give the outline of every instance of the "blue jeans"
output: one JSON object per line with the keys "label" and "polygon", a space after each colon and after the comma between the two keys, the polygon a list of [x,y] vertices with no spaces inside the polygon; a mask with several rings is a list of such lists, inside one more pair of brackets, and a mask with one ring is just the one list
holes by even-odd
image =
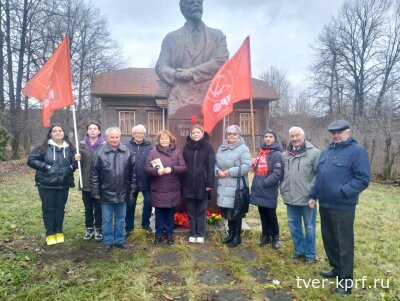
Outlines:
{"label": "blue jeans", "polygon": [[125,242],[125,236],[124,229],[126,210],[126,202],[116,203],[109,203],[101,202],[102,216],[102,223],[103,241],[105,245],[122,244]]}
{"label": "blue jeans", "polygon": [[[295,253],[297,254],[306,256],[308,258],[316,258],[316,208],[310,208],[308,205],[304,206],[287,205],[287,212],[288,224],[290,229],[291,235],[294,245]],[[304,222],[304,228],[302,227]]]}
{"label": "blue jeans", "polygon": [[[135,211],[139,191],[137,191],[132,194],[132,198],[129,199],[127,205],[126,215],[125,222],[125,228],[127,232],[129,232],[133,231],[134,227]],[[145,191],[142,191],[143,199],[143,206],[142,219],[141,226],[144,228],[148,228],[150,225],[150,219],[152,210],[151,201],[151,195],[149,190]]]}
{"label": "blue jeans", "polygon": [[160,237],[161,235],[165,234],[170,235],[173,233],[174,223],[174,212],[175,208],[157,208],[156,206],[155,211],[155,221],[156,235]]}

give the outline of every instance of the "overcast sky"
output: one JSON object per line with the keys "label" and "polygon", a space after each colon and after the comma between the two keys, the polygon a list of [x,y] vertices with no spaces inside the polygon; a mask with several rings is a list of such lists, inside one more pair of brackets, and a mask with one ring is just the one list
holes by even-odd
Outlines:
{"label": "overcast sky", "polygon": [[[210,27],[217,28],[223,31],[227,38],[228,48],[231,55],[238,49],[246,36],[250,35],[253,78],[257,77],[264,71],[273,66],[285,71],[292,82],[300,85],[304,80],[311,57],[310,46],[321,31],[323,26],[329,22],[332,16],[336,16],[345,0],[204,0],[203,21]],[[154,67],[159,54],[162,40],[167,33],[182,26],[185,20],[179,11],[179,0],[97,0],[93,3],[101,10],[101,14],[107,18],[112,38],[120,43],[129,62],[129,67]]]}

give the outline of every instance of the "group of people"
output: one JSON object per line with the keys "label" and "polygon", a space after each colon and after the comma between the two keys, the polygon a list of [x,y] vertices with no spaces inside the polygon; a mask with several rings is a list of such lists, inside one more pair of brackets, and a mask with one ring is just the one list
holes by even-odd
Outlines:
{"label": "group of people", "polygon": [[[61,124],[55,124],[50,128],[45,140],[38,148],[34,149],[28,158],[28,165],[37,170],[35,179],[41,201],[47,244],[52,245],[64,242],[63,226],[64,214],[69,188],[74,186],[73,174],[80,160],[82,167],[82,197],[85,208],[85,240],[94,239],[103,242],[107,253],[114,247],[126,250],[125,239],[134,229],[134,218],[136,203],[139,192],[143,194],[142,228],[151,232],[150,219],[153,206],[155,210],[155,232],[154,243],[158,245],[162,243],[173,244],[174,212],[176,207],[185,202],[190,226],[188,239],[190,243],[204,243],[207,204],[211,190],[217,182],[217,203],[223,216],[228,222],[228,235],[221,242],[235,248],[241,243],[242,220],[245,214],[237,214],[234,209],[236,189],[248,185],[250,172],[254,174],[251,188],[250,203],[258,207],[262,228],[259,247],[271,244],[272,249],[279,249],[279,225],[276,212],[279,191],[286,206],[288,223],[294,247],[293,260],[304,260],[308,265],[316,262],[316,202],[319,201],[322,239],[332,269],[319,273],[324,277],[337,277],[344,280],[353,278],[354,252],[354,217],[359,194],[368,187],[370,179],[370,169],[367,151],[352,138],[348,121],[338,119],[328,126],[332,142],[321,154],[317,147],[305,139],[305,132],[298,126],[289,129],[289,142],[285,151],[274,129],[265,129],[263,137],[263,142],[257,155],[254,159],[245,143],[239,126],[233,125],[226,127],[224,141],[215,153],[202,126],[197,124],[192,126],[182,152],[177,146],[175,136],[167,130],[158,132],[154,146],[146,139],[146,128],[142,125],[133,126],[131,140],[126,144],[121,143],[121,130],[115,127],[108,128],[102,137],[100,124],[92,121],[87,124],[85,138],[80,144],[80,154],[75,154],[75,148]],[[351,287],[336,287],[337,294],[343,295],[351,293]]]}

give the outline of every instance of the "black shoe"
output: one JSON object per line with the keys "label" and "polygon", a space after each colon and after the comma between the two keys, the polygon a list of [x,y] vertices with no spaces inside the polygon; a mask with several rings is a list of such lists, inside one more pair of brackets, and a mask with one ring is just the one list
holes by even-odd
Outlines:
{"label": "black shoe", "polygon": [[314,258],[312,258],[306,257],[306,261],[305,259],[306,264],[315,264],[316,263],[316,259]]}
{"label": "black shoe", "polygon": [[333,270],[324,270],[319,273],[320,275],[321,276],[325,278],[334,278],[338,276],[338,274]]}
{"label": "black shoe", "polygon": [[115,244],[115,247],[119,249],[126,250],[128,249],[124,243],[120,244]]}
{"label": "black shoe", "polygon": [[236,247],[241,244],[241,238],[239,237],[234,237],[232,241],[229,243],[228,244],[228,248],[229,246],[231,248]]}
{"label": "black shoe", "polygon": [[301,260],[305,258],[305,255],[296,253],[293,253],[295,254],[291,256],[291,259],[297,260]]}
{"label": "black shoe", "polygon": [[148,232],[148,233],[152,233],[152,228],[149,226],[142,226],[142,229]]}
{"label": "black shoe", "polygon": [[349,295],[351,294],[351,290],[349,287],[348,289],[340,288],[339,287],[335,289],[334,292],[336,294],[340,296],[344,296]]}
{"label": "black shoe", "polygon": [[263,235],[260,240],[258,244],[259,247],[262,247],[268,244],[272,243],[271,236],[267,235]]}
{"label": "black shoe", "polygon": [[278,237],[273,237],[272,240],[272,249],[276,250],[280,249],[281,245],[280,247],[279,237],[277,236]]}
{"label": "black shoe", "polygon": [[221,240],[221,241],[223,244],[227,244],[231,242],[233,240],[234,236],[233,231],[228,231],[228,236]]}
{"label": "black shoe", "polygon": [[107,245],[104,246],[104,252],[109,253],[112,249],[112,245],[107,244]]}
{"label": "black shoe", "polygon": [[155,244],[157,246],[159,246],[161,244],[162,240],[162,235],[155,235],[154,245]]}
{"label": "black shoe", "polygon": [[168,245],[172,245],[174,242],[172,234],[168,234],[170,235],[167,235],[167,243]]}

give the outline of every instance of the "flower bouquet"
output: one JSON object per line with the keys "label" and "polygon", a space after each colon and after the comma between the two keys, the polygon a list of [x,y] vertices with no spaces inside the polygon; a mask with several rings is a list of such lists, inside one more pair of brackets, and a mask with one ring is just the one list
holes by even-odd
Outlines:
{"label": "flower bouquet", "polygon": [[219,224],[220,221],[222,221],[222,217],[220,213],[212,213],[209,211],[207,211],[207,223],[210,224]]}
{"label": "flower bouquet", "polygon": [[189,221],[187,213],[185,212],[180,213],[176,212],[174,215],[174,221],[175,225],[180,226],[187,228],[189,228]]}

